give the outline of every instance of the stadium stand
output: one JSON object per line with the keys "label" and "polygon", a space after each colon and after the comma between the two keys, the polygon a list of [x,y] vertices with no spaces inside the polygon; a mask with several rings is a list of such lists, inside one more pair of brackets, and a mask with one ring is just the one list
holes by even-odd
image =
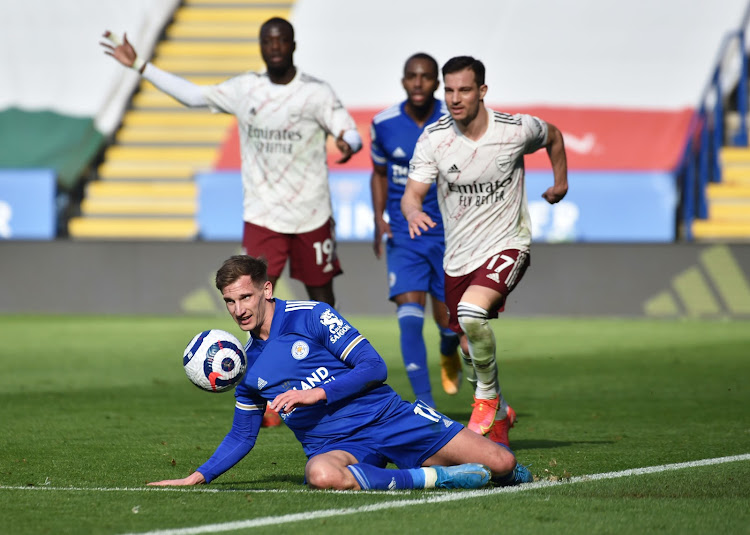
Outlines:
{"label": "stadium stand", "polygon": [[[115,137],[115,142],[105,151],[103,161],[98,170],[98,180],[88,183],[81,205],[81,215],[70,219],[68,231],[72,239],[141,239],[188,240],[197,238],[195,173],[212,169],[218,155],[218,148],[234,124],[232,117],[203,110],[190,110],[160,92],[148,82],[142,81]],[[289,17],[292,2],[284,0],[187,0],[174,13],[173,22],[166,28],[163,41],[157,45],[152,61],[155,65],[200,84],[212,84],[244,71],[263,69],[256,38],[260,24],[272,16]]]}
{"label": "stadium stand", "polygon": [[[40,32],[23,49],[23,61],[4,61],[3,67],[15,84],[0,96],[0,167],[8,170],[34,168],[55,170],[57,183],[54,238],[210,240],[199,215],[208,205],[201,198],[196,176],[239,174],[239,155],[233,118],[203,110],[188,110],[104,55],[95,44],[103,29],[126,32],[142,54],[151,54],[155,64],[199,83],[214,83],[242,71],[263,68],[256,41],[260,22],[275,14],[293,19],[301,46],[294,58],[305,70],[330,82],[354,116],[364,139],[373,113],[403,97],[394,66],[415,50],[425,49],[442,61],[457,51],[455,42],[442,36],[459,29],[437,9],[429,24],[417,28],[412,21],[428,2],[356,3],[344,0],[270,0],[155,0],[137,2],[124,11],[116,0],[81,0],[92,13],[72,32],[77,38],[64,38],[68,12],[52,2],[43,19],[50,31]],[[542,11],[521,0],[494,3],[474,2],[486,13],[460,39],[462,52],[482,58],[489,66],[490,105],[503,111],[536,113],[558,125],[565,135],[572,187],[563,204],[535,211],[535,240],[605,242],[750,240],[750,155],[747,151],[747,0],[734,0],[682,10],[680,0],[656,3],[640,0],[602,11],[595,0],[566,4],[546,1]],[[334,150],[331,171],[334,206],[341,239],[369,240],[367,182],[371,164],[364,150],[343,166],[336,166]],[[0,203],[5,202],[10,239],[22,239],[18,224],[30,196],[11,197],[0,189]],[[496,25],[498,20],[530,21],[558,47],[515,47],[528,35],[525,24]],[[540,153],[525,163],[543,185],[548,166]],[[0,39],[10,49],[29,32],[12,24]],[[735,51],[713,61],[723,35],[734,43]],[[662,24],[657,29],[639,16],[645,5]],[[720,78],[720,87],[699,101],[700,89]],[[56,80],[54,92],[35,78],[41,73]],[[236,232],[236,216],[222,205],[221,213]],[[367,46],[385,27],[389,35],[376,46]],[[641,37],[636,42],[618,29],[629,26]],[[535,185],[530,179],[530,205],[534,209]],[[701,32],[685,32],[685,28],[700,23]],[[33,12],[21,2],[13,10]]]}
{"label": "stadium stand", "polygon": [[747,30],[750,25],[750,3],[737,27],[727,33],[719,49],[715,63],[690,126],[683,160],[676,173],[682,190],[681,221],[681,238],[697,241],[750,241],[750,153],[748,129],[748,98],[750,70],[748,64]]}
{"label": "stadium stand", "polygon": [[720,166],[721,170],[720,181],[709,182],[706,186],[707,217],[703,219],[696,219],[693,223],[692,229],[693,237],[696,241],[731,240],[750,240],[750,148],[744,147],[723,146],[720,151]]}

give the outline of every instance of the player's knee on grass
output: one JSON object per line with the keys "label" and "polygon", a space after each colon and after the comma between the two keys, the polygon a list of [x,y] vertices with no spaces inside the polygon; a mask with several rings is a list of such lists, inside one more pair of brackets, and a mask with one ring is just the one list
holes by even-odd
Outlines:
{"label": "player's knee on grass", "polygon": [[306,468],[306,480],[309,487],[313,489],[324,490],[324,489],[343,490],[351,489],[355,488],[356,481],[348,470],[345,467],[343,470],[328,463],[313,463]]}
{"label": "player's knee on grass", "polygon": [[481,368],[486,367],[495,360],[495,341],[494,334],[489,324],[487,311],[476,305],[464,302],[459,302],[457,309],[457,318],[460,326],[466,336],[471,356],[474,366]]}
{"label": "player's knee on grass", "polygon": [[493,448],[493,455],[494,461],[492,465],[489,465],[494,477],[499,476],[505,476],[511,473],[515,467],[517,462],[515,456],[511,451],[511,450],[500,444],[493,443],[492,444],[498,448]]}
{"label": "player's knee on grass", "polygon": [[457,436],[459,449],[462,453],[462,458],[454,460],[457,463],[479,463],[485,465],[491,470],[493,477],[498,476],[505,476],[511,473],[515,467],[516,463],[516,459],[514,453],[508,448],[485,437],[464,429]]}

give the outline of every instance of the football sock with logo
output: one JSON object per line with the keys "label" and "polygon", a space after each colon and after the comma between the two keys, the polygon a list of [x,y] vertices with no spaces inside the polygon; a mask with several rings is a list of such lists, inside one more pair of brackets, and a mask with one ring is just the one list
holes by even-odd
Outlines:
{"label": "football sock with logo", "polygon": [[440,353],[443,355],[452,355],[457,349],[459,345],[459,338],[457,334],[448,328],[442,328],[438,327],[440,334]]}
{"label": "football sock with logo", "polygon": [[423,401],[432,407],[436,406],[431,393],[431,387],[427,362],[427,351],[423,336],[424,308],[417,303],[406,303],[398,307],[397,312],[400,334],[400,345],[405,368],[414,393],[416,398]]}
{"label": "football sock with logo", "polygon": [[[480,399],[493,399],[500,394],[497,367],[495,355],[495,337],[488,321],[488,312],[479,306],[465,302],[460,302],[457,307],[458,322],[466,335],[472,361],[476,372],[477,380],[475,396]],[[500,395],[502,408],[507,407]]]}
{"label": "football sock with logo", "polygon": [[[354,476],[362,490],[387,490],[421,488],[431,488],[426,486],[425,473],[422,469],[409,469],[405,470],[380,468],[373,465],[361,463],[347,466],[349,470]],[[432,485],[434,488],[434,481]]]}

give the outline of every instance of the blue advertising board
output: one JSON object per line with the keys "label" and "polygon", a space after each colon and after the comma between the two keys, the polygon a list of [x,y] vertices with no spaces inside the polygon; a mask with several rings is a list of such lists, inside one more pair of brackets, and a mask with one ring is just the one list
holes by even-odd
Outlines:
{"label": "blue advertising board", "polygon": [[56,175],[54,170],[48,169],[0,169],[0,240],[50,240],[56,238]]}
{"label": "blue advertising board", "polygon": [[[561,203],[550,205],[540,196],[553,183],[552,172],[530,171],[525,175],[534,242],[670,242],[675,240],[675,216],[678,198],[674,177],[670,173],[656,172],[616,172],[570,171],[569,176],[569,193]],[[221,240],[240,241],[242,234],[242,190],[239,172],[206,173],[197,177],[199,188],[199,225],[201,237],[206,240]],[[371,241],[374,229],[370,190],[370,173],[366,171],[336,172],[330,173],[330,185],[338,241]]]}
{"label": "blue advertising board", "polygon": [[196,175],[196,182],[198,190],[198,208],[197,219],[199,235],[202,239],[210,241],[241,241],[243,228],[242,201],[243,195],[240,171],[232,171],[230,172],[220,172],[204,173]]}
{"label": "blue advertising board", "polygon": [[676,212],[678,201],[676,182],[672,174],[663,172],[570,171],[569,176],[569,192],[559,204],[549,205],[541,196],[547,188],[553,184],[552,172],[527,172],[526,179],[527,194],[532,222],[532,234],[534,241],[555,242],[673,242],[676,236]]}
{"label": "blue advertising board", "polygon": [[[235,171],[204,173],[195,176],[198,187],[198,218],[199,234],[202,239],[210,241],[240,241],[242,237],[242,189],[240,172]],[[370,241],[374,228],[370,195],[369,172],[352,172],[350,173],[331,173],[330,183],[337,237],[338,241]]]}

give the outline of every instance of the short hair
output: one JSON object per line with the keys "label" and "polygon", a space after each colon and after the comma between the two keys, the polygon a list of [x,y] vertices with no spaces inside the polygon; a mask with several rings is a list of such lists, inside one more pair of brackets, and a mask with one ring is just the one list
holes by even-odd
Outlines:
{"label": "short hair", "polygon": [[262,34],[266,28],[275,25],[281,26],[285,28],[290,32],[292,40],[294,40],[294,29],[292,24],[287,20],[283,18],[279,17],[272,17],[266,21],[262,24],[259,31],[259,35],[263,35]]}
{"label": "short hair", "polygon": [[458,56],[450,59],[445,63],[442,69],[443,79],[448,74],[454,73],[466,69],[473,71],[475,75],[475,81],[477,82],[477,86],[482,86],[485,82],[485,66],[481,61],[470,56]]}
{"label": "short hair", "polygon": [[228,285],[232,284],[238,280],[243,276],[250,276],[256,287],[261,287],[268,280],[267,269],[267,262],[265,258],[257,258],[247,255],[234,255],[224,261],[220,268],[216,271],[215,284],[217,289],[222,292]]}
{"label": "short hair", "polygon": [[435,72],[436,77],[439,71],[439,66],[436,60],[430,55],[422,52],[418,52],[409,57],[404,64],[403,71],[405,76],[408,64],[413,60],[424,60],[429,62],[432,66]]}

